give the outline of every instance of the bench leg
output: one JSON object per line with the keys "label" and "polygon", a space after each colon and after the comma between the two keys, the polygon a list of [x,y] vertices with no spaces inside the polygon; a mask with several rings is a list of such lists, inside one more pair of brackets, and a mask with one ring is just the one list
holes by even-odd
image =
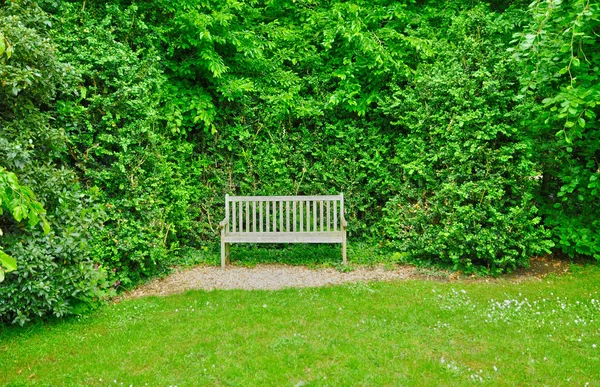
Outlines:
{"label": "bench leg", "polygon": [[225,242],[221,242],[221,266],[224,270],[225,266],[230,263],[230,244]]}
{"label": "bench leg", "polygon": [[226,255],[225,248],[225,244],[222,240],[221,245],[221,268],[223,268],[224,270],[226,263]]}
{"label": "bench leg", "polygon": [[225,256],[226,264],[230,264],[230,248],[231,244],[229,243],[225,243]]}
{"label": "bench leg", "polygon": [[342,252],[343,264],[346,265],[347,265],[347,246],[346,239],[346,235],[345,231],[343,235],[342,246]]}

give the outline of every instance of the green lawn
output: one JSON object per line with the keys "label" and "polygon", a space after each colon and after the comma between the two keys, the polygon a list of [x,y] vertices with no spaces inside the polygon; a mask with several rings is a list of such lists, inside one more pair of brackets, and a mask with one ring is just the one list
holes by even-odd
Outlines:
{"label": "green lawn", "polygon": [[600,268],[596,266],[577,267],[574,274],[517,284],[503,281],[481,282],[438,282],[417,280],[394,283],[354,284],[336,287],[274,291],[194,291],[164,298],[148,298],[126,301],[105,307],[91,315],[69,321],[21,328],[4,328],[0,336],[0,385],[73,386],[131,386],[265,385],[280,386],[320,385],[439,385],[480,383],[498,385],[598,385],[600,377]]}

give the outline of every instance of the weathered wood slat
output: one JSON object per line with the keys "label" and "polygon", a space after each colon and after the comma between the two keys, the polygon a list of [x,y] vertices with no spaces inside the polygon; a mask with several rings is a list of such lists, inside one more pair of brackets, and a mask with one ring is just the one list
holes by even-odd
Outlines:
{"label": "weathered wood slat", "polygon": [[327,200],[327,231],[330,231],[331,229],[330,224],[331,226],[330,215],[330,207],[331,201],[329,200]]}
{"label": "weathered wood slat", "polygon": [[253,232],[255,232],[257,231],[256,213],[256,202],[252,202],[253,219],[252,223],[253,227]]}
{"label": "weathered wood slat", "polygon": [[286,201],[286,227],[285,231],[290,232],[290,202],[288,201]]}
{"label": "weathered wood slat", "polygon": [[320,231],[323,232],[324,230],[324,205],[323,201],[319,201],[320,211]]}
{"label": "weathered wood slat", "polygon": [[283,201],[301,201],[324,200],[335,200],[339,201],[341,199],[341,195],[302,195],[298,196],[229,196],[225,199],[231,202],[236,201],[264,201],[268,200]]}
{"label": "weathered wood slat", "polygon": [[223,240],[228,243],[342,243],[343,233],[344,232],[340,231],[336,233],[309,232],[303,233],[289,233],[285,232],[267,233],[230,233],[224,236]]}
{"label": "weathered wood slat", "polygon": [[227,231],[229,231],[231,226],[230,227],[229,220],[229,199],[228,201],[229,196],[227,195],[226,194],[225,211],[225,219],[226,219],[228,223],[226,226],[227,227]]}
{"label": "weathered wood slat", "polygon": [[337,231],[337,202],[334,201],[333,204],[333,214],[334,212],[333,221],[333,230],[336,231]]}
{"label": "weathered wood slat", "polygon": [[313,231],[317,231],[317,218],[318,220],[317,213],[317,201],[313,201]]}
{"label": "weathered wood slat", "polygon": [[262,202],[259,201],[258,203],[259,205],[259,218],[260,226],[259,231],[262,232],[263,232],[263,207]]}
{"label": "weathered wood slat", "polygon": [[266,232],[269,232],[270,230],[270,213],[269,215],[270,209],[270,203],[271,202],[268,201],[264,202],[266,209],[266,216],[265,220],[266,226]]}
{"label": "weathered wood slat", "polygon": [[246,202],[245,214],[245,220],[246,232],[250,232],[250,210],[249,212],[250,205],[249,207],[250,202]]}
{"label": "weathered wood slat", "polygon": [[279,231],[284,231],[284,229],[283,224],[284,226],[283,219],[283,202],[281,201],[279,201],[279,218],[280,222],[279,227]]}
{"label": "weathered wood slat", "polygon": [[236,227],[236,206],[235,202],[232,202],[232,232],[237,232]]}
{"label": "weathered wood slat", "polygon": [[239,230],[240,232],[243,231],[243,202],[240,201],[239,204],[239,215],[238,213],[239,221]]}
{"label": "weathered wood slat", "polygon": [[278,202],[274,201],[273,202],[273,230],[274,232],[277,231],[277,206],[278,205],[274,204]]}
{"label": "weathered wood slat", "polygon": [[292,202],[293,212],[293,232],[297,232],[297,208],[296,206],[297,202],[295,201]]}
{"label": "weathered wood slat", "polygon": [[303,201],[300,201],[299,204],[299,215],[300,223],[299,228],[300,226],[299,232],[304,232],[303,225],[303,218],[304,220],[303,211]]}

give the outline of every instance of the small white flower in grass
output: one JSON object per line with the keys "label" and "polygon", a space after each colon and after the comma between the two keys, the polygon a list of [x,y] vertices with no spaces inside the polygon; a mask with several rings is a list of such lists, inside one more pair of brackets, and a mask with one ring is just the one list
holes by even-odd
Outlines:
{"label": "small white flower in grass", "polygon": [[596,344],[592,344],[592,348],[596,348],[598,346]]}
{"label": "small white flower in grass", "polygon": [[497,373],[498,369],[494,364],[493,368],[495,372],[496,371]]}
{"label": "small white flower in grass", "polygon": [[267,305],[265,304],[263,304],[263,308],[267,308]]}
{"label": "small white flower in grass", "polygon": [[440,361],[441,361],[442,364],[446,363],[445,362],[445,360],[443,356],[442,356]]}

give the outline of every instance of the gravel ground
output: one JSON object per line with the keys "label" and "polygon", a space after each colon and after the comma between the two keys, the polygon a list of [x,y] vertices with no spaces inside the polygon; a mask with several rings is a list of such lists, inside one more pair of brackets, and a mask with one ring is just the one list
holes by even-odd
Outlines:
{"label": "gravel ground", "polygon": [[343,273],[331,268],[312,269],[300,266],[274,265],[263,264],[251,268],[230,266],[223,270],[219,267],[209,266],[201,266],[173,273],[167,277],[153,281],[126,294],[124,298],[134,298],[151,295],[160,296],[184,292],[191,289],[202,289],[206,290],[219,289],[238,289],[251,290],[258,289],[273,290],[294,287],[315,287],[362,281],[390,281],[410,278],[415,274],[416,268],[407,266],[396,267],[392,270],[387,270],[380,266],[372,268],[361,267],[347,273]]}
{"label": "gravel ground", "polygon": [[560,275],[569,271],[569,262],[551,257],[536,257],[531,260],[529,267],[520,269],[513,273],[495,278],[467,276],[454,272],[420,269],[407,265],[396,265],[390,270],[382,266],[372,267],[357,267],[345,274],[332,268],[319,268],[313,269],[302,266],[297,266],[266,264],[261,264],[251,268],[239,266],[228,266],[224,271],[220,267],[210,266],[200,266],[193,268],[180,270],[164,278],[155,280],[123,295],[120,299],[135,298],[146,296],[164,296],[194,289],[212,290],[217,289],[235,289],[252,290],[257,289],[274,290],[293,287],[316,287],[353,282],[390,281],[413,279],[450,281],[459,280],[491,282],[505,280],[518,283],[524,280],[540,280],[550,274]]}

